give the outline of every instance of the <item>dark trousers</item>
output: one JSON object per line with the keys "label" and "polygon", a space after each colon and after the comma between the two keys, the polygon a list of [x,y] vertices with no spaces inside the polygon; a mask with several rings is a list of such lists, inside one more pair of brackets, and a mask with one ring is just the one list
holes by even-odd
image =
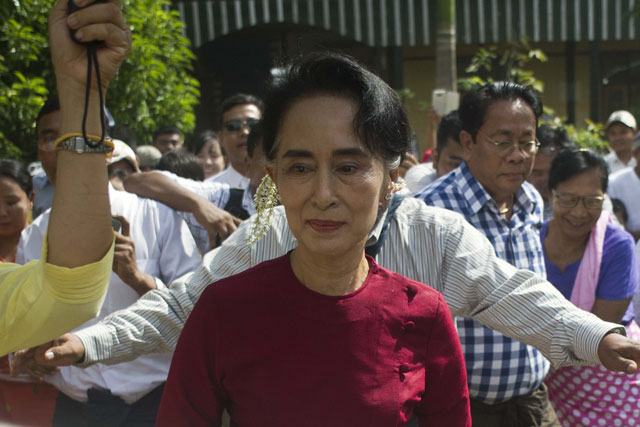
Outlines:
{"label": "dark trousers", "polygon": [[57,396],[53,420],[53,427],[154,427],[157,414],[163,391],[164,383],[137,401],[130,405],[126,404],[121,398],[113,395],[107,390],[92,388],[87,391],[88,402],[79,402],[61,393]]}
{"label": "dark trousers", "polygon": [[549,400],[546,386],[544,383],[531,393],[513,398],[506,402],[495,404],[487,404],[477,400],[471,399],[470,403],[473,427],[532,427],[537,426],[542,427],[561,426]]}

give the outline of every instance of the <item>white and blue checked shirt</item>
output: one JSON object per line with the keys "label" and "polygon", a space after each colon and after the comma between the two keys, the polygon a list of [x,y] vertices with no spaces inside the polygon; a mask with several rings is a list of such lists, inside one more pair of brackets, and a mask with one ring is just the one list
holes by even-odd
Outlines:
{"label": "white and blue checked shirt", "polygon": [[[467,221],[484,234],[492,244],[498,257],[521,269],[528,269],[545,278],[544,260],[539,235],[542,218],[543,200],[533,186],[525,182],[515,194],[513,215],[509,221],[500,214],[497,204],[471,173],[464,161],[460,167],[428,186],[415,196],[429,205],[448,209],[461,213]],[[539,387],[549,369],[549,363],[538,350],[501,334],[469,318],[457,318],[457,326],[466,362],[470,396],[489,404],[503,402],[515,397],[528,394]]]}

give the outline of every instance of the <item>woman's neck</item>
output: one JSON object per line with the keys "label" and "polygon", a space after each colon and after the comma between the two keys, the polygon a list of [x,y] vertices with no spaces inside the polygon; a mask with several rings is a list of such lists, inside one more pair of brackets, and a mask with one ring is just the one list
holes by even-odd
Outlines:
{"label": "woman's neck", "polygon": [[588,242],[590,234],[588,232],[583,238],[577,239],[572,236],[566,236],[562,231],[553,218],[549,222],[547,228],[547,233],[543,242],[547,259],[558,267],[562,272],[570,264],[582,258]]}
{"label": "woman's neck", "polygon": [[334,296],[347,294],[360,288],[368,275],[369,264],[365,257],[363,248],[351,251],[351,253],[338,256],[325,256],[314,253],[302,247],[298,247],[292,252],[290,260],[293,272],[299,281],[308,288],[320,294]]}
{"label": "woman's neck", "polygon": [[16,236],[11,236],[0,239],[0,257],[6,262],[14,262],[17,250],[18,245],[20,240],[20,233]]}

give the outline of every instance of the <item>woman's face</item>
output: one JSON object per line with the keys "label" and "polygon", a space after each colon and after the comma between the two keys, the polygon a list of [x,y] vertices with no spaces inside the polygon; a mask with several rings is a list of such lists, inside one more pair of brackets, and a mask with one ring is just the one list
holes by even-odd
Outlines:
{"label": "woman's face", "polygon": [[212,139],[208,139],[205,143],[197,155],[200,161],[204,171],[204,175],[205,179],[218,173],[224,169],[225,163],[218,140]]}
{"label": "woman's face", "polygon": [[26,194],[14,179],[4,176],[0,176],[0,238],[13,237],[20,234],[23,229],[28,225],[28,215],[32,208],[32,203],[29,199]]}
{"label": "woman's face", "polygon": [[277,185],[290,227],[300,246],[319,255],[340,256],[352,250],[361,251],[369,233],[375,222],[379,206],[384,202],[385,195],[391,192],[392,181],[381,160],[371,155],[353,133],[353,119],[358,107],[355,101],[346,97],[326,95],[317,95],[295,101],[284,117],[276,139],[277,150],[274,165],[266,168]]}
{"label": "woman's face", "polygon": [[563,200],[572,200],[577,197],[588,198],[596,198],[605,196],[602,188],[601,173],[599,169],[590,169],[558,184],[551,197],[553,214],[553,218],[565,236],[575,238],[583,238],[588,235],[597,221],[602,211],[602,207],[589,209],[585,206],[590,204],[589,200],[580,199],[573,208],[562,206]]}

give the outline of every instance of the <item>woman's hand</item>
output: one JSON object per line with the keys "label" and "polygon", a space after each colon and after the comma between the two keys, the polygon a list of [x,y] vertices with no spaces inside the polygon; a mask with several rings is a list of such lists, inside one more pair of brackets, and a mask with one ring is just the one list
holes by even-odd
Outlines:
{"label": "woman's hand", "polygon": [[[59,0],[49,14],[49,28],[52,59],[58,83],[58,92],[62,95],[69,89],[84,95],[87,73],[87,49],[85,45],[71,39],[70,28],[76,30],[76,39],[83,42],[96,41],[103,41],[97,47],[97,54],[99,65],[102,88],[104,92],[131,47],[131,32],[125,21],[120,8],[120,0],[109,0],[103,3],[92,4],[94,0],[75,0],[76,5],[83,8],[68,16],[68,0]],[[98,89],[94,76],[91,83],[92,92]]]}

